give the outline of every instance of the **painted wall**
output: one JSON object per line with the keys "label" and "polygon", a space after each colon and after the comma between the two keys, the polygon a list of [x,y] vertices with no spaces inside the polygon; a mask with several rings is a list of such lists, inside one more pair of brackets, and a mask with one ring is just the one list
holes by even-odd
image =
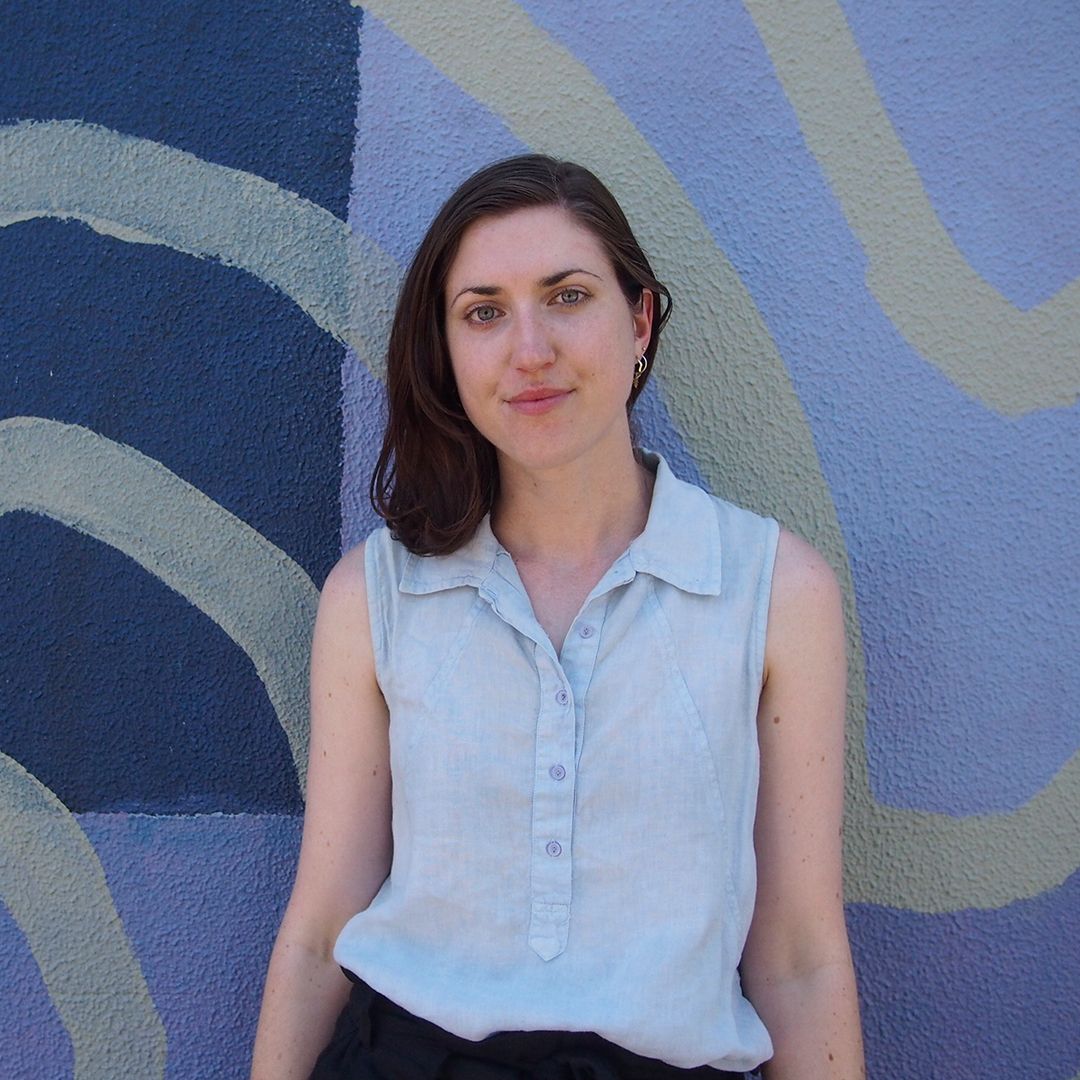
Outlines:
{"label": "painted wall", "polygon": [[299,832],[306,738],[305,653],[318,587],[339,552],[374,526],[364,493],[382,422],[379,354],[399,270],[443,196],[478,164],[531,147],[582,160],[611,182],[677,303],[640,417],[641,434],[686,477],[783,520],[826,551],[846,588],[851,644],[847,880],[872,1080],[1080,1077],[1080,530],[1076,491],[1080,472],[1080,9],[1072,1],[873,4],[867,0],[375,1],[361,10],[338,0],[67,4],[13,0],[0,8],[0,944],[0,1075],[22,1078],[244,1077],[265,963],[289,885]]}

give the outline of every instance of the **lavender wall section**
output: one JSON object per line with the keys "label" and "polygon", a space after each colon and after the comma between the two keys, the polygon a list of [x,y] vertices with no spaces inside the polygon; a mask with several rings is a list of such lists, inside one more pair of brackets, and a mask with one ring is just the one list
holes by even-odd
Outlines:
{"label": "lavender wall section", "polygon": [[[565,63],[591,80],[584,104],[615,111],[636,128],[733,269],[777,352],[802,412],[839,531],[838,558],[851,583],[859,678],[850,719],[866,753],[855,769],[886,820],[876,862],[857,848],[849,861],[850,913],[872,1080],[1075,1080],[1080,1074],[1080,880],[1077,870],[1080,547],[1076,493],[1080,472],[1080,16],[1075,4],[795,3],[778,22],[764,3],[529,0],[449,5],[383,0],[361,9],[333,1],[75,5],[16,2],[0,11],[0,798],[0,1074],[29,1080],[126,1075],[196,1078],[245,1076],[266,959],[288,889],[300,833],[302,721],[279,684],[297,685],[311,612],[292,597],[313,595],[336,556],[375,524],[364,493],[384,417],[375,340],[332,315],[337,295],[377,308],[442,197],[476,165],[536,144],[521,113],[527,105],[557,151],[563,103],[507,94],[499,72],[472,55],[477,35],[506,33],[531,43],[538,72]],[[949,360],[988,331],[949,295],[920,299],[918,266],[933,268],[947,246],[991,292],[1002,322],[1053,315],[1045,366],[1024,359],[1023,392],[984,393]],[[663,450],[681,474],[707,487],[713,474],[697,447],[726,445],[721,419],[684,408],[689,387],[665,375],[663,353],[637,419],[643,442]],[[919,860],[881,869],[917,844],[926,820],[973,837],[950,893]],[[874,223],[917,238],[932,217],[939,239],[882,273]],[[842,64],[865,78],[872,107],[841,99],[832,128],[815,120],[815,103],[849,93]],[[289,580],[253,603],[243,575],[258,551]],[[671,206],[656,205],[650,227],[664,237],[662,263],[685,258]],[[895,170],[916,185],[926,204],[885,199],[873,183]],[[152,1052],[110,1050],[110,1013],[122,1014]],[[167,552],[142,550],[130,522],[165,519]],[[220,221],[205,166],[239,193],[231,221]],[[346,225],[371,257],[358,271],[336,270]],[[177,239],[168,204],[205,225],[206,243]],[[74,437],[111,471],[101,482],[62,449]],[[135,193],[159,151],[171,165],[143,207]],[[282,618],[281,658],[260,653],[260,626]],[[183,503],[156,504],[156,475],[183,483]],[[1024,825],[999,853],[985,838],[1004,820]],[[766,439],[739,452],[782,473]],[[988,362],[982,377],[1005,387],[1017,372]],[[303,284],[276,275],[275,264],[310,266]],[[696,390],[714,380],[717,357],[702,355]],[[222,525],[220,537],[193,527],[203,510]],[[208,601],[199,586],[241,610],[235,619]],[[65,157],[72,131],[94,149]],[[1015,846],[1036,853],[1018,872]],[[95,995],[77,993],[91,967]],[[882,150],[882,123],[899,149]]]}

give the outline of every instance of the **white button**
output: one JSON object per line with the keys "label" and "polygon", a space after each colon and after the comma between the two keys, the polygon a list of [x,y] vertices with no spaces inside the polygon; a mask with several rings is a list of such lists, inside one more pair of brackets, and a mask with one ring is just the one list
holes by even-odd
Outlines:
{"label": "white button", "polygon": [[554,764],[549,769],[549,774],[551,778],[557,781],[560,781],[564,779],[566,775],[566,769],[560,764]]}
{"label": "white button", "polygon": [[547,844],[545,849],[548,855],[554,858],[560,856],[562,852],[562,848],[558,841],[552,840],[547,843]]}
{"label": "white button", "polygon": [[558,690],[555,696],[557,703],[561,706],[566,706],[569,700],[569,695],[565,688]]}
{"label": "white button", "polygon": [[589,624],[585,624],[580,627],[579,633],[582,638],[590,638],[594,633],[594,627]]}

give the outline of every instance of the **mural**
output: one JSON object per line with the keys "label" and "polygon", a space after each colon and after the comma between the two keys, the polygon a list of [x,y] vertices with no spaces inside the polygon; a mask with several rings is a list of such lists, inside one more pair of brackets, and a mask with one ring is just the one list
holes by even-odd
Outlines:
{"label": "mural", "polygon": [[640,434],[685,477],[782,520],[826,552],[845,587],[851,653],[846,878],[871,1078],[1080,1078],[1080,754],[1078,748],[1080,329],[1080,12],[1073,3],[884,6],[856,0],[569,4],[566,0],[376,0],[361,8],[332,0],[70,6],[14,1],[0,15],[0,537],[6,571],[0,578],[0,938],[8,965],[0,999],[4,1076],[244,1077],[268,950],[288,891],[300,828],[306,752],[306,648],[319,585],[338,554],[375,526],[365,493],[382,423],[380,355],[397,279],[432,212],[462,177],[489,159],[533,147],[583,161],[611,183],[677,302],[638,420]]}

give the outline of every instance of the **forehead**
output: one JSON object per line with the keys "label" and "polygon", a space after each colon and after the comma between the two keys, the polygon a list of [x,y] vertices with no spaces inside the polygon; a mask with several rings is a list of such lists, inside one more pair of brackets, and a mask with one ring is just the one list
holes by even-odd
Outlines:
{"label": "forehead", "polygon": [[613,273],[611,263],[600,241],[568,211],[558,206],[525,207],[503,215],[483,218],[475,222],[464,232],[447,277],[447,291],[452,293],[463,286],[508,284],[519,277],[534,281],[555,272],[571,268],[585,269],[602,276]]}

